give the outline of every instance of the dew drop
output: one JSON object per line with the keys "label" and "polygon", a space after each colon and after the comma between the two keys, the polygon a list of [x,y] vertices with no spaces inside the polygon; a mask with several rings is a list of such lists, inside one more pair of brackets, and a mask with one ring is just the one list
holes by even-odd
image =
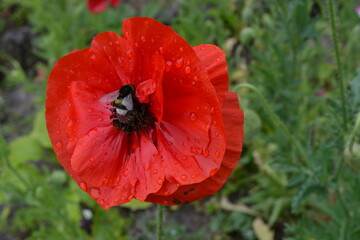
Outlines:
{"label": "dew drop", "polygon": [[185,73],[189,74],[191,71],[191,70],[190,66],[186,66],[185,69]]}
{"label": "dew drop", "polygon": [[175,65],[178,69],[179,68],[183,65],[183,58],[179,58],[176,62]]}
{"label": "dew drop", "polygon": [[95,188],[91,188],[90,193],[91,197],[95,198],[93,199],[98,199],[100,195],[100,193],[99,189]]}
{"label": "dew drop", "polygon": [[139,47],[139,45],[136,41],[135,43],[135,47]]}
{"label": "dew drop", "polygon": [[85,191],[87,190],[87,186],[85,182],[81,182],[79,185],[82,190]]}
{"label": "dew drop", "polygon": [[197,147],[193,146],[190,148],[190,152],[194,154],[198,154],[198,152]]}
{"label": "dew drop", "polygon": [[214,176],[218,171],[218,168],[215,168],[210,171],[210,176]]}
{"label": "dew drop", "polygon": [[59,149],[62,148],[63,144],[61,141],[59,141],[56,143],[56,147]]}
{"label": "dew drop", "polygon": [[91,161],[89,162],[94,162],[95,160],[94,156],[93,158],[92,156],[89,160]]}
{"label": "dew drop", "polygon": [[100,205],[104,205],[105,202],[104,199],[100,199],[99,202]]}
{"label": "dew drop", "polygon": [[105,120],[101,117],[99,117],[99,122],[103,122]]}
{"label": "dew drop", "polygon": [[196,175],[194,174],[191,176],[194,180],[196,177]]}
{"label": "dew drop", "polygon": [[189,158],[187,156],[183,156],[182,159],[183,160],[187,160]]}
{"label": "dew drop", "polygon": [[215,132],[215,136],[219,136],[219,132]]}
{"label": "dew drop", "polygon": [[118,57],[118,62],[120,66],[124,66],[123,61],[124,60],[120,57]]}
{"label": "dew drop", "polygon": [[160,185],[164,184],[163,183],[163,179],[159,178],[158,177],[157,183]]}
{"label": "dew drop", "polygon": [[168,72],[171,70],[172,66],[173,63],[171,61],[167,61],[165,67],[165,71]]}
{"label": "dew drop", "polygon": [[144,36],[141,36],[141,41],[143,42],[147,41],[146,40]]}
{"label": "dew drop", "polygon": [[179,48],[180,52],[183,52],[185,50],[181,47]]}
{"label": "dew drop", "polygon": [[195,113],[191,113],[190,116],[190,120],[192,121],[196,121],[197,119],[197,117]]}
{"label": "dew drop", "polygon": [[129,36],[129,32],[125,32],[125,37],[128,38]]}
{"label": "dew drop", "polygon": [[164,47],[159,47],[160,54],[161,53],[165,52],[164,51]]}
{"label": "dew drop", "polygon": [[129,58],[132,57],[132,50],[129,49],[126,54],[127,54],[127,55]]}
{"label": "dew drop", "polygon": [[153,174],[158,174],[158,170],[154,169],[153,172]]}
{"label": "dew drop", "polygon": [[187,175],[183,174],[180,178],[182,179],[180,180],[186,181],[187,179]]}
{"label": "dew drop", "polygon": [[89,57],[93,60],[96,60],[96,56],[95,55],[91,55],[91,57]]}
{"label": "dew drop", "polygon": [[220,155],[220,151],[216,151],[215,154],[216,157],[219,158],[221,154]]}
{"label": "dew drop", "polygon": [[208,157],[209,155],[209,150],[206,148],[204,148],[202,152],[202,154],[204,157]]}
{"label": "dew drop", "polygon": [[56,130],[56,134],[60,134],[61,132],[61,130]]}
{"label": "dew drop", "polygon": [[128,176],[127,175],[127,170],[125,170],[123,174],[124,177]]}
{"label": "dew drop", "polygon": [[198,76],[194,76],[193,80],[194,78],[194,81],[199,81],[200,80]]}
{"label": "dew drop", "polygon": [[107,184],[109,181],[109,179],[105,177],[103,180],[103,184]]}
{"label": "dew drop", "polygon": [[210,110],[211,113],[214,113],[214,107],[211,107]]}

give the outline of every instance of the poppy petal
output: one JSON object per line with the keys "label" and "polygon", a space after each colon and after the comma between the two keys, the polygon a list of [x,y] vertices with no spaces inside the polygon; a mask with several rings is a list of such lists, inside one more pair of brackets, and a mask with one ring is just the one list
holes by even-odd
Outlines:
{"label": "poppy petal", "polygon": [[180,186],[174,193],[169,196],[167,196],[161,192],[149,195],[146,201],[168,205],[175,205],[197,200],[213,194],[221,188],[235,167],[240,157],[242,147],[243,133],[243,124],[244,118],[243,113],[239,108],[238,101],[236,93],[230,92],[226,94],[222,109],[226,135],[226,150],[220,170],[213,176],[200,183]]}
{"label": "poppy petal", "polygon": [[217,93],[220,105],[224,102],[225,95],[228,91],[229,86],[228,65],[227,65],[224,51],[218,47],[214,45],[208,44],[205,44],[197,46],[193,48],[200,59],[202,64],[206,69],[209,75],[209,78],[215,89]]}
{"label": "poppy petal", "polygon": [[[95,60],[98,56],[96,55],[101,55],[102,62],[96,65],[100,67],[107,66],[111,66],[117,72],[117,77],[108,79],[105,79],[105,84],[113,86],[112,90],[118,90],[122,85],[132,83],[133,73],[134,75],[135,60],[132,47],[125,39],[113,32],[105,32],[97,35],[92,41],[91,46],[92,50],[99,54],[91,56],[92,60]],[[111,79],[113,81],[108,81]]]}
{"label": "poppy petal", "polygon": [[88,0],[87,5],[88,3],[88,8],[90,11],[90,12],[94,13],[98,13],[106,9],[107,7],[107,0]]}

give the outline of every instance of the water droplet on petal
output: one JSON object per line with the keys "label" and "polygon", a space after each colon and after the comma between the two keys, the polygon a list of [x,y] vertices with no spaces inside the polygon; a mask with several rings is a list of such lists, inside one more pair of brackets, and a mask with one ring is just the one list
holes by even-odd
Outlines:
{"label": "water droplet on petal", "polygon": [[198,152],[197,147],[193,146],[190,148],[190,152],[194,154],[198,154]]}
{"label": "water droplet on petal", "polygon": [[89,162],[94,162],[95,160],[94,156],[93,158],[92,156],[89,160],[91,161]]}
{"label": "water droplet on petal", "polygon": [[93,199],[98,199],[100,195],[100,193],[99,189],[95,188],[91,188],[90,193],[91,197],[95,198]]}
{"label": "water droplet on petal", "polygon": [[103,180],[103,183],[106,184],[109,182],[109,179],[105,177]]}
{"label": "water droplet on petal", "polygon": [[147,41],[146,40],[144,36],[141,36],[141,41],[143,42]]}
{"label": "water droplet on petal", "polygon": [[59,149],[62,148],[63,144],[61,141],[59,141],[56,143],[56,147]]}
{"label": "water droplet on petal", "polygon": [[211,107],[210,110],[211,113],[214,113],[214,107]]}
{"label": "water droplet on petal", "polygon": [[187,160],[189,158],[187,156],[183,156],[182,159],[183,160]]}
{"label": "water droplet on petal", "polygon": [[125,32],[125,37],[128,38],[129,36],[129,32]]}
{"label": "water droplet on petal", "polygon": [[159,178],[158,177],[157,183],[160,185],[164,184],[163,183],[163,179]]}
{"label": "water droplet on petal", "polygon": [[56,130],[56,134],[60,134],[61,132],[61,130]]}
{"label": "water droplet on petal", "polygon": [[218,171],[218,168],[215,168],[210,171],[210,176],[214,176]]}
{"label": "water droplet on petal", "polygon": [[221,154],[220,155],[220,151],[216,151],[215,154],[216,157],[219,158]]}
{"label": "water droplet on petal", "polygon": [[153,172],[153,174],[158,174],[158,170],[156,169],[154,169]]}
{"label": "water droplet on petal", "polygon": [[209,155],[209,150],[206,148],[204,148],[202,152],[202,154],[204,157],[208,157]]}
{"label": "water droplet on petal", "polygon": [[91,55],[91,57],[89,57],[93,60],[96,60],[96,56],[95,55]]}
{"label": "water droplet on petal", "polygon": [[194,81],[199,81],[200,80],[198,76],[194,76],[193,80],[194,78]]}
{"label": "water droplet on petal", "polygon": [[183,65],[183,58],[181,58],[177,60],[175,64],[176,67],[179,68]]}
{"label": "water droplet on petal", "polygon": [[183,174],[180,178],[182,179],[180,180],[186,181],[187,179],[187,175]]}
{"label": "water droplet on petal", "polygon": [[190,119],[191,121],[195,121],[197,118],[196,114],[195,113],[191,113],[190,115]]}
{"label": "water droplet on petal", "polygon": [[129,49],[127,52],[127,55],[129,58],[132,57],[132,50]]}
{"label": "water droplet on petal", "polygon": [[164,47],[159,47],[160,54],[161,53],[165,52],[164,51]]}
{"label": "water droplet on petal", "polygon": [[120,66],[124,66],[123,61],[124,60],[120,57],[118,57],[118,62]]}
{"label": "water droplet on petal", "polygon": [[171,70],[172,66],[173,63],[171,61],[167,61],[165,67],[165,71],[168,72]]}
{"label": "water droplet on petal", "polygon": [[191,176],[194,180],[196,177],[196,175],[194,174]]}
{"label": "water droplet on petal", "polygon": [[191,71],[191,70],[190,66],[186,66],[185,69],[185,73],[190,73]]}
{"label": "water droplet on petal", "polygon": [[87,186],[85,182],[81,182],[79,185],[82,190],[85,191],[87,190]]}
{"label": "water droplet on petal", "polygon": [[185,50],[181,47],[179,48],[180,52],[183,52]]}

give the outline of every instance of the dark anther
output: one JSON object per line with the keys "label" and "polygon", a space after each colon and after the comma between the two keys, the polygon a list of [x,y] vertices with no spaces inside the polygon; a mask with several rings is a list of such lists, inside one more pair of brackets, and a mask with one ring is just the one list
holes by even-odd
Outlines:
{"label": "dark anther", "polygon": [[112,107],[110,110],[111,112],[110,119],[112,119],[112,125],[119,129],[120,129],[128,135],[135,131],[136,132],[143,130],[148,130],[153,127],[155,119],[153,115],[149,110],[148,104],[143,103],[139,103],[135,95],[135,88],[132,84],[128,84],[122,86],[119,91],[118,97],[110,103]]}

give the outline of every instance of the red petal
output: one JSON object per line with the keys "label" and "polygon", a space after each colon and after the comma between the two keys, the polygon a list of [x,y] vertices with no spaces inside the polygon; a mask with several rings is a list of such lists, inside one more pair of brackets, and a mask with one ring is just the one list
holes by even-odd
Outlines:
{"label": "red petal", "polygon": [[120,3],[120,0],[110,0],[112,6],[115,7]]}
{"label": "red petal", "polygon": [[[102,63],[98,62],[98,67],[109,66],[113,68],[116,72],[118,76],[117,78],[112,78],[107,80],[106,84],[110,84],[111,86],[115,86],[112,91],[120,88],[124,84],[134,83],[132,79],[134,72],[135,60],[133,50],[129,43],[123,38],[113,32],[105,32],[97,35],[92,42],[91,47],[94,51],[101,55]],[[91,57],[97,57],[96,55]]]}
{"label": "red petal", "polygon": [[133,197],[143,201],[150,193],[158,192],[164,180],[159,159],[156,148],[144,134],[140,134],[139,138],[136,133],[130,137],[126,136],[123,132],[118,130],[112,126],[95,128],[84,137],[79,140],[71,159],[71,166],[80,179],[79,186],[86,186],[85,190],[105,208],[131,201]]}
{"label": "red petal", "polygon": [[220,104],[220,106],[223,102],[229,87],[229,83],[228,68],[226,60],[224,51],[218,47],[213,45],[207,44],[196,46],[195,45],[194,49],[198,57],[200,58],[201,62],[206,69],[209,75],[209,78],[215,89],[217,93]]}
{"label": "red petal", "polygon": [[198,184],[184,185],[179,187],[176,192],[169,196],[163,193],[164,191],[149,195],[146,201],[169,205],[173,205],[198,200],[215,193],[220,189],[235,167],[240,157],[242,147],[243,135],[243,122],[244,118],[243,113],[239,108],[237,97],[235,93],[230,92],[226,94],[224,103],[222,109],[226,135],[226,150],[220,170],[213,176]]}
{"label": "red petal", "polygon": [[107,7],[107,0],[88,0],[88,8],[90,11],[90,12],[94,13],[98,13],[106,9]]}

